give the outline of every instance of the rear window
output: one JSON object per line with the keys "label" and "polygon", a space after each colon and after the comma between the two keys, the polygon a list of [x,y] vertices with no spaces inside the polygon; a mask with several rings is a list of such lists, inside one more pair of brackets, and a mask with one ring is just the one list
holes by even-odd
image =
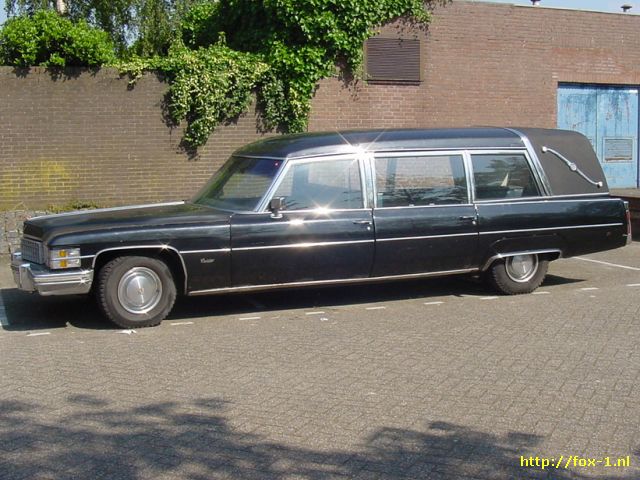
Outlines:
{"label": "rear window", "polygon": [[540,192],[526,157],[522,154],[477,154],[471,156],[475,188],[475,200],[492,200],[531,197],[540,196]]}

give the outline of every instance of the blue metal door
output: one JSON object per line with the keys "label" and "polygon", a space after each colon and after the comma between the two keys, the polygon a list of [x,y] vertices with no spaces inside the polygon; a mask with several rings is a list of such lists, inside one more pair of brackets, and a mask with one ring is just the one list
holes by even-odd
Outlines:
{"label": "blue metal door", "polygon": [[581,132],[590,139],[604,170],[610,188],[634,188],[639,186],[638,151],[639,123],[638,88],[609,87],[567,84],[558,86],[558,127]]}

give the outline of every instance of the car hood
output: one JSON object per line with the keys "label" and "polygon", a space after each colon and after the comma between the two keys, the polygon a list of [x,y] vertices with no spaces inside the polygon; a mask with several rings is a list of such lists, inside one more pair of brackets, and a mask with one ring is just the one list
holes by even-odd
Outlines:
{"label": "car hood", "polygon": [[176,203],[144,205],[106,209],[101,209],[36,217],[25,222],[24,227],[24,234],[42,240],[47,243],[53,238],[58,236],[99,231],[140,229],[164,227],[168,228],[203,225],[228,224],[231,213],[191,203],[177,202]]}

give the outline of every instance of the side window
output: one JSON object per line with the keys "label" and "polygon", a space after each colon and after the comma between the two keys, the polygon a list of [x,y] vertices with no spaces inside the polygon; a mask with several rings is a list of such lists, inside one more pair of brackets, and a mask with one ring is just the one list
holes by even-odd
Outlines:
{"label": "side window", "polygon": [[474,173],[475,193],[476,200],[493,200],[497,199],[530,197],[541,196],[537,185],[530,167],[525,156],[521,154],[479,154],[471,156]]}
{"label": "side window", "polygon": [[385,157],[375,159],[376,175],[377,207],[416,206],[458,204],[468,203],[467,185],[462,154],[433,156]]}
{"label": "side window", "polygon": [[289,169],[274,195],[276,197],[283,197],[285,210],[301,210],[321,208],[338,209],[351,209],[364,207],[359,165],[357,159],[347,159],[343,160],[323,160],[294,164]]}

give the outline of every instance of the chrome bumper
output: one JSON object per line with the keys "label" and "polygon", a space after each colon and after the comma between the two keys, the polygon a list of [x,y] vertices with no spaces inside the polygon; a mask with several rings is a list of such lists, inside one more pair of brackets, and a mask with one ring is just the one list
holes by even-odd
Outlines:
{"label": "chrome bumper", "polygon": [[15,282],[19,289],[28,292],[37,292],[42,296],[59,295],[86,294],[90,291],[93,278],[93,269],[83,270],[78,269],[62,271],[52,271],[45,266],[22,261],[21,253],[17,252],[12,255],[11,266]]}

